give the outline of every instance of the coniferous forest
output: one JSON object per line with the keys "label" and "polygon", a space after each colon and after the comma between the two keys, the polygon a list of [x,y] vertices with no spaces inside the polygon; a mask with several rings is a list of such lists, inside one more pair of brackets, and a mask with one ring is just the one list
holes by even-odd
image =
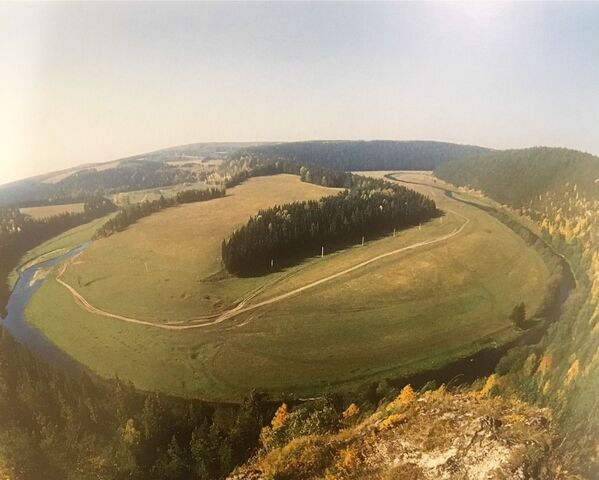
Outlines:
{"label": "coniferous forest", "polygon": [[359,242],[363,236],[370,239],[397,229],[398,230],[424,222],[438,214],[434,201],[427,197],[407,188],[379,180],[369,179],[353,175],[355,187],[318,201],[296,202],[262,210],[222,243],[222,257],[225,267],[229,272],[244,276],[261,274],[270,270],[274,265],[281,267],[299,259],[321,253],[322,246],[328,251]]}
{"label": "coniferous forest", "polygon": [[430,141],[376,141],[315,141],[282,143],[252,146],[241,150],[234,155],[238,158],[249,155],[265,158],[272,158],[277,157],[288,160],[293,160],[303,164],[309,163],[332,169],[349,171],[356,170],[388,170],[433,169],[447,161],[485,154],[491,151],[482,147]]}
{"label": "coniferous forest", "polygon": [[272,416],[272,407],[256,394],[251,394],[239,405],[215,405],[195,400],[179,399],[153,393],[143,393],[121,380],[102,381],[81,371],[77,374],[65,372],[42,361],[18,343],[0,325],[0,455],[21,480],[57,480],[101,478],[143,480],[183,479],[208,480],[223,478],[237,465],[246,460],[258,444],[259,433],[264,421]]}

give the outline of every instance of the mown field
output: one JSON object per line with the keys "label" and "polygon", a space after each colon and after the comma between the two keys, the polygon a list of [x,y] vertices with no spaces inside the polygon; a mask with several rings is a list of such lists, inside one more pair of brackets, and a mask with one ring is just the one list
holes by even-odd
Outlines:
{"label": "mown field", "polygon": [[322,195],[324,189],[283,176],[254,179],[232,190],[230,197],[171,209],[141,221],[125,232],[97,242],[69,268],[64,278],[79,290],[94,305],[121,314],[131,314],[157,322],[192,318],[203,312],[220,310],[248,292],[255,291],[251,304],[288,292],[388,251],[445,236],[470,219],[462,231],[452,239],[396,254],[280,301],[239,315],[214,325],[180,331],[132,324],[83,311],[67,290],[50,277],[33,298],[27,312],[29,320],[65,351],[103,376],[119,375],[141,388],[217,400],[236,400],[253,387],[275,395],[288,394],[309,395],[329,390],[351,389],[366,381],[395,377],[443,365],[448,361],[513,338],[517,333],[507,317],[515,304],[523,300],[533,312],[544,292],[544,283],[549,274],[539,255],[503,224],[482,211],[443,196],[438,190],[422,186],[414,187],[433,196],[446,215],[427,224],[386,237],[320,258],[314,257],[289,270],[256,279],[219,278],[218,252],[222,236],[265,202],[279,203],[296,188],[316,188],[309,194]]}
{"label": "mown field", "polygon": [[20,208],[22,214],[30,216],[35,219],[40,219],[62,214],[65,213],[82,213],[84,208],[84,203],[72,203],[74,204],[53,205],[36,207]]}
{"label": "mown field", "polygon": [[74,287],[94,306],[113,313],[164,323],[191,320],[200,316],[223,310],[264,283],[265,278],[253,278],[239,279],[221,274],[221,241],[236,228],[242,225],[260,209],[280,203],[321,198],[326,195],[336,194],[337,190],[301,182],[297,176],[281,175],[274,177],[262,177],[253,179],[228,191],[226,197],[172,208],[143,219],[125,231],[97,241],[67,269],[63,279]]}
{"label": "mown field", "polygon": [[162,196],[169,198],[175,197],[179,192],[192,189],[201,190],[208,188],[210,186],[204,182],[197,182],[195,183],[183,184],[166,187],[154,188],[114,194],[109,197],[116,205],[121,206],[138,203],[145,201],[150,201],[158,200]]}

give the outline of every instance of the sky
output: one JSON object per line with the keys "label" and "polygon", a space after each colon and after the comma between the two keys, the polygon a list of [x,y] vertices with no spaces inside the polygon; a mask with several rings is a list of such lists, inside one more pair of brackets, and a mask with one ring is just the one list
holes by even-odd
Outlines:
{"label": "sky", "polygon": [[599,2],[354,3],[4,3],[0,3],[0,184],[88,162],[106,161],[179,144],[216,141],[281,141],[327,139],[357,139],[438,140],[500,148],[517,148],[537,145],[562,146],[599,154]]}

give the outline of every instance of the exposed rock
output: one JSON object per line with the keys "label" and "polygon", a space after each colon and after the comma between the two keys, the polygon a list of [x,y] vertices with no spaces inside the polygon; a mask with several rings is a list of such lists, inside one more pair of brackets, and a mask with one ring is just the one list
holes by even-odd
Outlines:
{"label": "exposed rock", "polygon": [[395,401],[380,409],[361,423],[331,435],[298,438],[281,448],[264,453],[250,466],[231,475],[229,480],[303,479],[373,479],[440,480],[444,479],[483,480],[552,479],[557,477],[548,474],[548,462],[554,441],[551,412],[518,401],[499,398],[484,398],[479,392],[451,394],[441,390],[424,394],[411,403],[402,405]]}

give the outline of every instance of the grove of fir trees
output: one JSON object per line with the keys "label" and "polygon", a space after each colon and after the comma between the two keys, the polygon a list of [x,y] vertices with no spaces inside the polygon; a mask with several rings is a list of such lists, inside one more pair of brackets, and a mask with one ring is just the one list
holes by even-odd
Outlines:
{"label": "grove of fir trees", "polygon": [[438,214],[435,203],[432,199],[407,188],[382,181],[353,176],[353,187],[338,194],[317,201],[297,202],[262,210],[222,243],[222,256],[225,267],[229,272],[244,276],[261,274],[269,270],[273,263],[279,267],[300,259],[320,253],[323,245],[328,251],[360,242],[363,235],[370,238],[427,221]]}

